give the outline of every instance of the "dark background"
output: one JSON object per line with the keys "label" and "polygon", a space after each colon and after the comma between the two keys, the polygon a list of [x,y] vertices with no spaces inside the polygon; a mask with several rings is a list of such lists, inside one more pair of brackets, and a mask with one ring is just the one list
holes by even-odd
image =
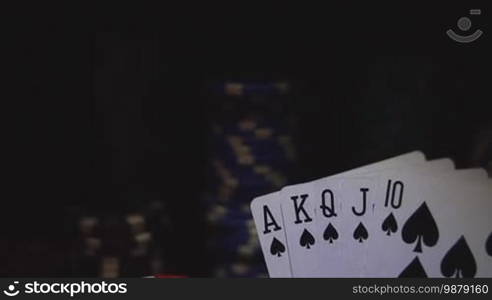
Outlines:
{"label": "dark background", "polygon": [[[7,31],[5,63],[6,89],[2,100],[7,114],[5,127],[6,173],[1,222],[1,274],[15,276],[59,276],[69,274],[68,258],[60,254],[68,251],[70,215],[66,207],[81,205],[86,209],[113,212],[127,211],[134,200],[160,198],[168,204],[172,221],[180,236],[200,236],[200,212],[196,207],[203,188],[204,165],[207,159],[205,132],[213,113],[205,100],[203,85],[214,80],[289,80],[293,87],[292,110],[299,119],[299,181],[325,176],[419,148],[430,158],[452,157],[459,168],[477,165],[473,155],[476,135],[490,125],[490,39],[486,8],[482,16],[472,17],[473,29],[481,28],[485,33],[478,41],[464,46],[449,40],[444,31],[456,27],[456,21],[473,7],[324,7],[288,8],[284,4],[273,7],[190,7],[186,9],[118,7],[69,7],[64,14],[42,7],[31,8],[33,12],[12,22]],[[170,237],[171,255],[181,273],[206,276],[207,261],[201,250],[200,241]]]}

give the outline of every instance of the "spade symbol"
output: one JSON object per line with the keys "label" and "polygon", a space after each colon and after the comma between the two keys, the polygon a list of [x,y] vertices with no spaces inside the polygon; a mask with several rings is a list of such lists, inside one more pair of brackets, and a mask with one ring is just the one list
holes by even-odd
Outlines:
{"label": "spade symbol", "polygon": [[427,275],[418,257],[415,257],[415,258],[402,272],[399,276],[399,278],[427,278]]}
{"label": "spade symbol", "polygon": [[270,253],[275,256],[281,257],[281,254],[285,252],[285,246],[278,240],[274,237],[272,241],[270,249]]}
{"label": "spade symbol", "polygon": [[387,217],[382,224],[382,230],[385,231],[388,236],[391,235],[391,232],[395,233],[397,231],[398,227],[397,222],[392,213]]}
{"label": "spade symbol", "polygon": [[424,202],[409,218],[404,225],[402,231],[402,237],[405,242],[411,244],[416,241],[416,246],[414,252],[422,253],[422,242],[429,247],[435,246],[439,238],[439,232],[437,226],[433,217],[431,213],[428,208],[427,204]]}
{"label": "spade symbol", "polygon": [[488,255],[492,256],[492,233],[491,233],[488,238],[486,244],[486,250],[488,254]]}
{"label": "spade symbol", "polygon": [[337,240],[338,238],[338,234],[337,230],[333,227],[331,223],[329,223],[324,232],[323,236],[324,240],[330,241],[329,242],[330,244],[333,243],[333,240]]}
{"label": "spade symbol", "polygon": [[354,239],[359,241],[361,243],[368,238],[368,233],[366,229],[362,223],[359,223],[359,224],[356,228],[353,234]]}
{"label": "spade symbol", "polygon": [[300,245],[303,247],[307,247],[305,248],[310,249],[310,245],[311,246],[315,244],[315,240],[311,233],[305,229],[304,230],[300,239]]}
{"label": "spade symbol", "polygon": [[475,276],[477,268],[476,262],[472,253],[464,237],[462,235],[460,238],[452,247],[446,254],[441,262],[441,273],[446,277],[452,277],[453,275],[457,278],[472,278]]}

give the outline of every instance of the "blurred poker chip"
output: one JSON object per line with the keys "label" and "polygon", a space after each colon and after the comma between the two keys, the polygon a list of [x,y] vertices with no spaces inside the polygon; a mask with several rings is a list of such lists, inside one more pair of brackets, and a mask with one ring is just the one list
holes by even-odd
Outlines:
{"label": "blurred poker chip", "polygon": [[254,197],[277,190],[287,184],[289,176],[295,163],[295,149],[291,134],[292,123],[283,107],[282,98],[286,96],[290,86],[284,82],[227,82],[213,87],[215,99],[213,103],[218,108],[210,129],[209,147],[210,155],[206,192],[203,197],[205,216],[209,234],[207,241],[207,247],[214,257],[213,261],[215,275],[221,277],[263,277],[266,273],[258,238],[249,208],[249,204]]}

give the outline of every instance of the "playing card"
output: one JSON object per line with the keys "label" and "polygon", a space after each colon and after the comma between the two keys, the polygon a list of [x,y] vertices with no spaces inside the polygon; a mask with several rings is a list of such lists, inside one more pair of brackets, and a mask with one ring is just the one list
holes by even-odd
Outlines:
{"label": "playing card", "polygon": [[[487,241],[492,231],[492,220],[490,216],[492,205],[492,185],[464,183],[457,179],[451,185],[449,180],[436,179],[426,185],[421,190],[422,199],[432,198],[429,202],[429,211],[435,220],[438,234],[438,242],[425,253],[420,254],[418,258],[428,277],[492,277],[492,270],[490,256],[487,252]],[[415,228],[420,226],[418,213],[414,212],[407,220],[402,229],[402,235],[403,241],[411,241],[415,232]],[[409,256],[415,254],[407,252]]]}
{"label": "playing card", "polygon": [[[281,212],[279,193],[278,192],[255,198],[251,204],[251,208],[265,260],[270,277],[292,277],[289,255],[289,252],[286,246],[286,242],[285,229],[283,223],[283,218]],[[425,157],[421,152],[415,151],[380,163],[380,166],[396,160],[410,164],[412,163],[417,164],[425,161]],[[362,170],[363,168],[357,169]]]}
{"label": "playing card", "polygon": [[[395,180],[401,172],[420,174],[424,174],[434,177],[459,177],[463,181],[471,181],[479,177],[483,176],[483,172],[475,169],[450,172],[448,164],[443,160],[437,160],[422,166],[410,166],[403,169],[399,167],[391,169],[387,169],[376,173],[371,173],[372,180],[366,180],[364,185],[357,182],[362,180],[360,179],[343,180],[342,185],[342,195],[349,195],[363,188],[367,189],[369,195],[367,198],[372,209],[364,216],[355,220],[349,221],[353,214],[348,213],[350,217],[344,217],[344,222],[348,222],[348,226],[353,226],[358,225],[358,229],[367,231],[367,236],[373,236],[359,242],[366,244],[363,246],[356,247],[345,246],[345,248],[352,250],[343,252],[344,257],[337,259],[346,265],[345,269],[359,272],[346,274],[348,276],[357,276],[368,277],[378,276],[378,270],[381,266],[374,263],[373,255],[379,255],[381,244],[381,235],[384,235],[384,239],[389,240],[394,239],[394,234],[398,229],[399,223],[392,211],[400,209],[403,210],[408,209],[407,201],[403,201],[404,197],[405,183],[400,180]],[[356,198],[352,196],[345,197],[350,204]],[[353,256],[361,258],[357,260],[350,260]],[[384,244],[385,248],[389,244]]]}
{"label": "playing card", "polygon": [[314,236],[314,221],[315,213],[313,208],[310,204],[311,198],[314,197],[314,181],[309,183],[299,184],[283,188],[280,193],[280,201],[286,233],[287,243],[291,264],[291,268],[293,277],[313,277],[318,273],[317,269],[319,268],[317,250],[319,241]]}
{"label": "playing card", "polygon": [[[367,255],[370,247],[377,247],[371,233],[374,229],[368,227],[369,223],[364,219],[372,219],[375,213],[374,206],[374,195],[377,189],[378,181],[380,174],[388,170],[415,168],[437,174],[455,169],[453,163],[448,159],[442,159],[422,164],[407,164],[396,161],[392,163],[366,168],[361,172],[347,172],[339,175],[326,178],[318,182],[315,188],[321,196],[321,203],[314,204],[318,211],[316,215],[316,233],[327,242],[321,241],[322,247],[319,251],[320,276],[327,277],[357,277],[366,275]],[[330,234],[334,236],[336,232],[337,240],[330,238]]]}
{"label": "playing card", "polygon": [[[438,257],[443,250],[444,245],[451,247],[450,243],[454,237],[457,243],[459,237],[455,234],[464,233],[470,233],[477,223],[487,227],[487,218],[479,217],[483,215],[482,209],[488,210],[486,206],[475,211],[479,206],[475,203],[482,203],[490,190],[481,188],[485,185],[472,184],[456,176],[445,176],[441,179],[421,172],[409,171],[396,171],[391,174],[384,174],[388,177],[381,180],[375,207],[383,213],[371,220],[370,228],[374,228],[374,238],[379,247],[370,249],[368,253],[367,276],[376,277],[415,277],[426,276],[439,277],[439,269],[435,263],[429,263]],[[483,254],[485,251],[486,229],[477,234],[471,234],[475,244],[479,244],[482,239]],[[471,195],[477,200],[466,199]],[[477,218],[473,218],[473,213],[477,213]]]}
{"label": "playing card", "polygon": [[[431,208],[439,230],[439,242],[429,251],[419,258],[429,277],[458,277],[464,278],[479,277],[492,277],[492,270],[490,257],[487,251],[487,239],[492,231],[492,220],[489,215],[492,208],[492,189],[486,187],[472,186],[461,187],[457,184],[453,188],[444,182],[436,182],[432,185],[429,185],[423,194],[437,195],[434,201],[436,209]],[[412,229],[409,223],[405,236],[407,240],[411,239]]]}
{"label": "playing card", "polygon": [[[472,206],[470,201],[455,205],[458,200],[446,202],[447,206],[436,213],[432,212],[443,203],[441,189],[450,185],[465,195],[465,190],[482,204],[491,194],[490,181],[482,169],[454,170],[454,163],[448,159],[425,161],[422,152],[414,152],[339,174],[300,184],[285,187],[281,191],[256,198],[251,204],[251,208],[270,277],[403,277],[436,276],[440,268],[441,276],[488,276],[490,270],[476,266],[491,260],[492,228],[483,211],[491,207]],[[480,216],[474,224],[482,224],[483,230],[478,230],[473,226],[462,226],[461,230],[439,230],[440,222],[447,228],[455,228],[475,214]],[[463,205],[466,217],[461,216],[459,221],[449,225],[449,216]],[[444,236],[449,241],[456,240],[453,244],[437,242]],[[439,254],[441,263],[439,267],[434,263]],[[463,237],[455,236],[457,232],[463,232]],[[457,199],[456,193],[447,197]],[[428,198],[439,198],[438,203]],[[413,249],[409,250],[408,244],[413,244]],[[430,256],[422,254],[428,248],[427,252]],[[412,257],[415,252],[421,253]]]}
{"label": "playing card", "polygon": [[[365,264],[367,248],[374,246],[371,232],[367,227],[366,218],[372,218],[373,212],[372,205],[373,200],[371,195],[374,184],[372,178],[350,178],[349,180],[340,178],[338,186],[338,198],[340,203],[338,219],[339,218],[338,222],[332,224],[337,226],[340,238],[337,256],[331,258],[332,254],[325,250],[321,258],[323,261],[328,262],[328,256],[332,263],[330,264],[325,263],[323,276],[350,277],[358,277],[362,275]],[[321,214],[319,218],[325,217],[325,214]],[[337,272],[334,274],[330,273]]]}
{"label": "playing card", "polygon": [[471,183],[475,184],[490,185],[491,183],[486,170],[482,168],[471,168],[467,169],[463,169],[457,170],[456,175]]}
{"label": "playing card", "polygon": [[[319,201],[325,201],[328,194],[316,189],[320,186],[317,185],[325,179],[320,179],[315,181],[286,187],[280,192],[281,204],[291,264],[292,275],[295,277],[307,277],[320,276],[323,265],[320,263],[319,244],[321,240],[320,231],[314,221],[316,216],[315,208],[319,205],[324,205]],[[397,157],[351,171],[354,174],[386,167],[395,166],[401,164],[410,164],[423,161],[423,155],[419,152],[414,152],[409,154]],[[333,238],[329,239],[333,242]]]}
{"label": "playing card", "polygon": [[284,225],[280,204],[279,192],[275,192],[254,199],[251,204],[251,210],[256,227],[262,250],[267,267],[269,276],[273,278],[277,277],[286,278],[292,276],[289,255],[287,247]]}

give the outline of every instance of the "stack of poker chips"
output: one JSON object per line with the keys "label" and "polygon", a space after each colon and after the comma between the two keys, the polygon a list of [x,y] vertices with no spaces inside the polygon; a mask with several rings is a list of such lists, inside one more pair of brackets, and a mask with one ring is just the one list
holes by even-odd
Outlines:
{"label": "stack of poker chips", "polygon": [[168,219],[162,209],[162,204],[156,201],[146,205],[145,209],[134,212],[117,214],[81,215],[78,222],[78,237],[74,249],[72,261],[73,274],[80,276],[111,278],[126,276],[140,276],[164,272],[163,258],[164,254],[162,239],[169,232],[162,232],[168,227]]}
{"label": "stack of poker chips", "polygon": [[208,247],[213,265],[213,276],[222,277],[260,277],[266,275],[261,250],[249,208],[250,200],[257,196],[277,190],[288,183],[289,174],[293,171],[296,155],[292,136],[293,122],[289,117],[287,106],[288,85],[284,83],[225,83],[214,86],[210,103],[215,106],[209,140],[209,162],[207,191],[204,198],[205,216],[209,231]]}

